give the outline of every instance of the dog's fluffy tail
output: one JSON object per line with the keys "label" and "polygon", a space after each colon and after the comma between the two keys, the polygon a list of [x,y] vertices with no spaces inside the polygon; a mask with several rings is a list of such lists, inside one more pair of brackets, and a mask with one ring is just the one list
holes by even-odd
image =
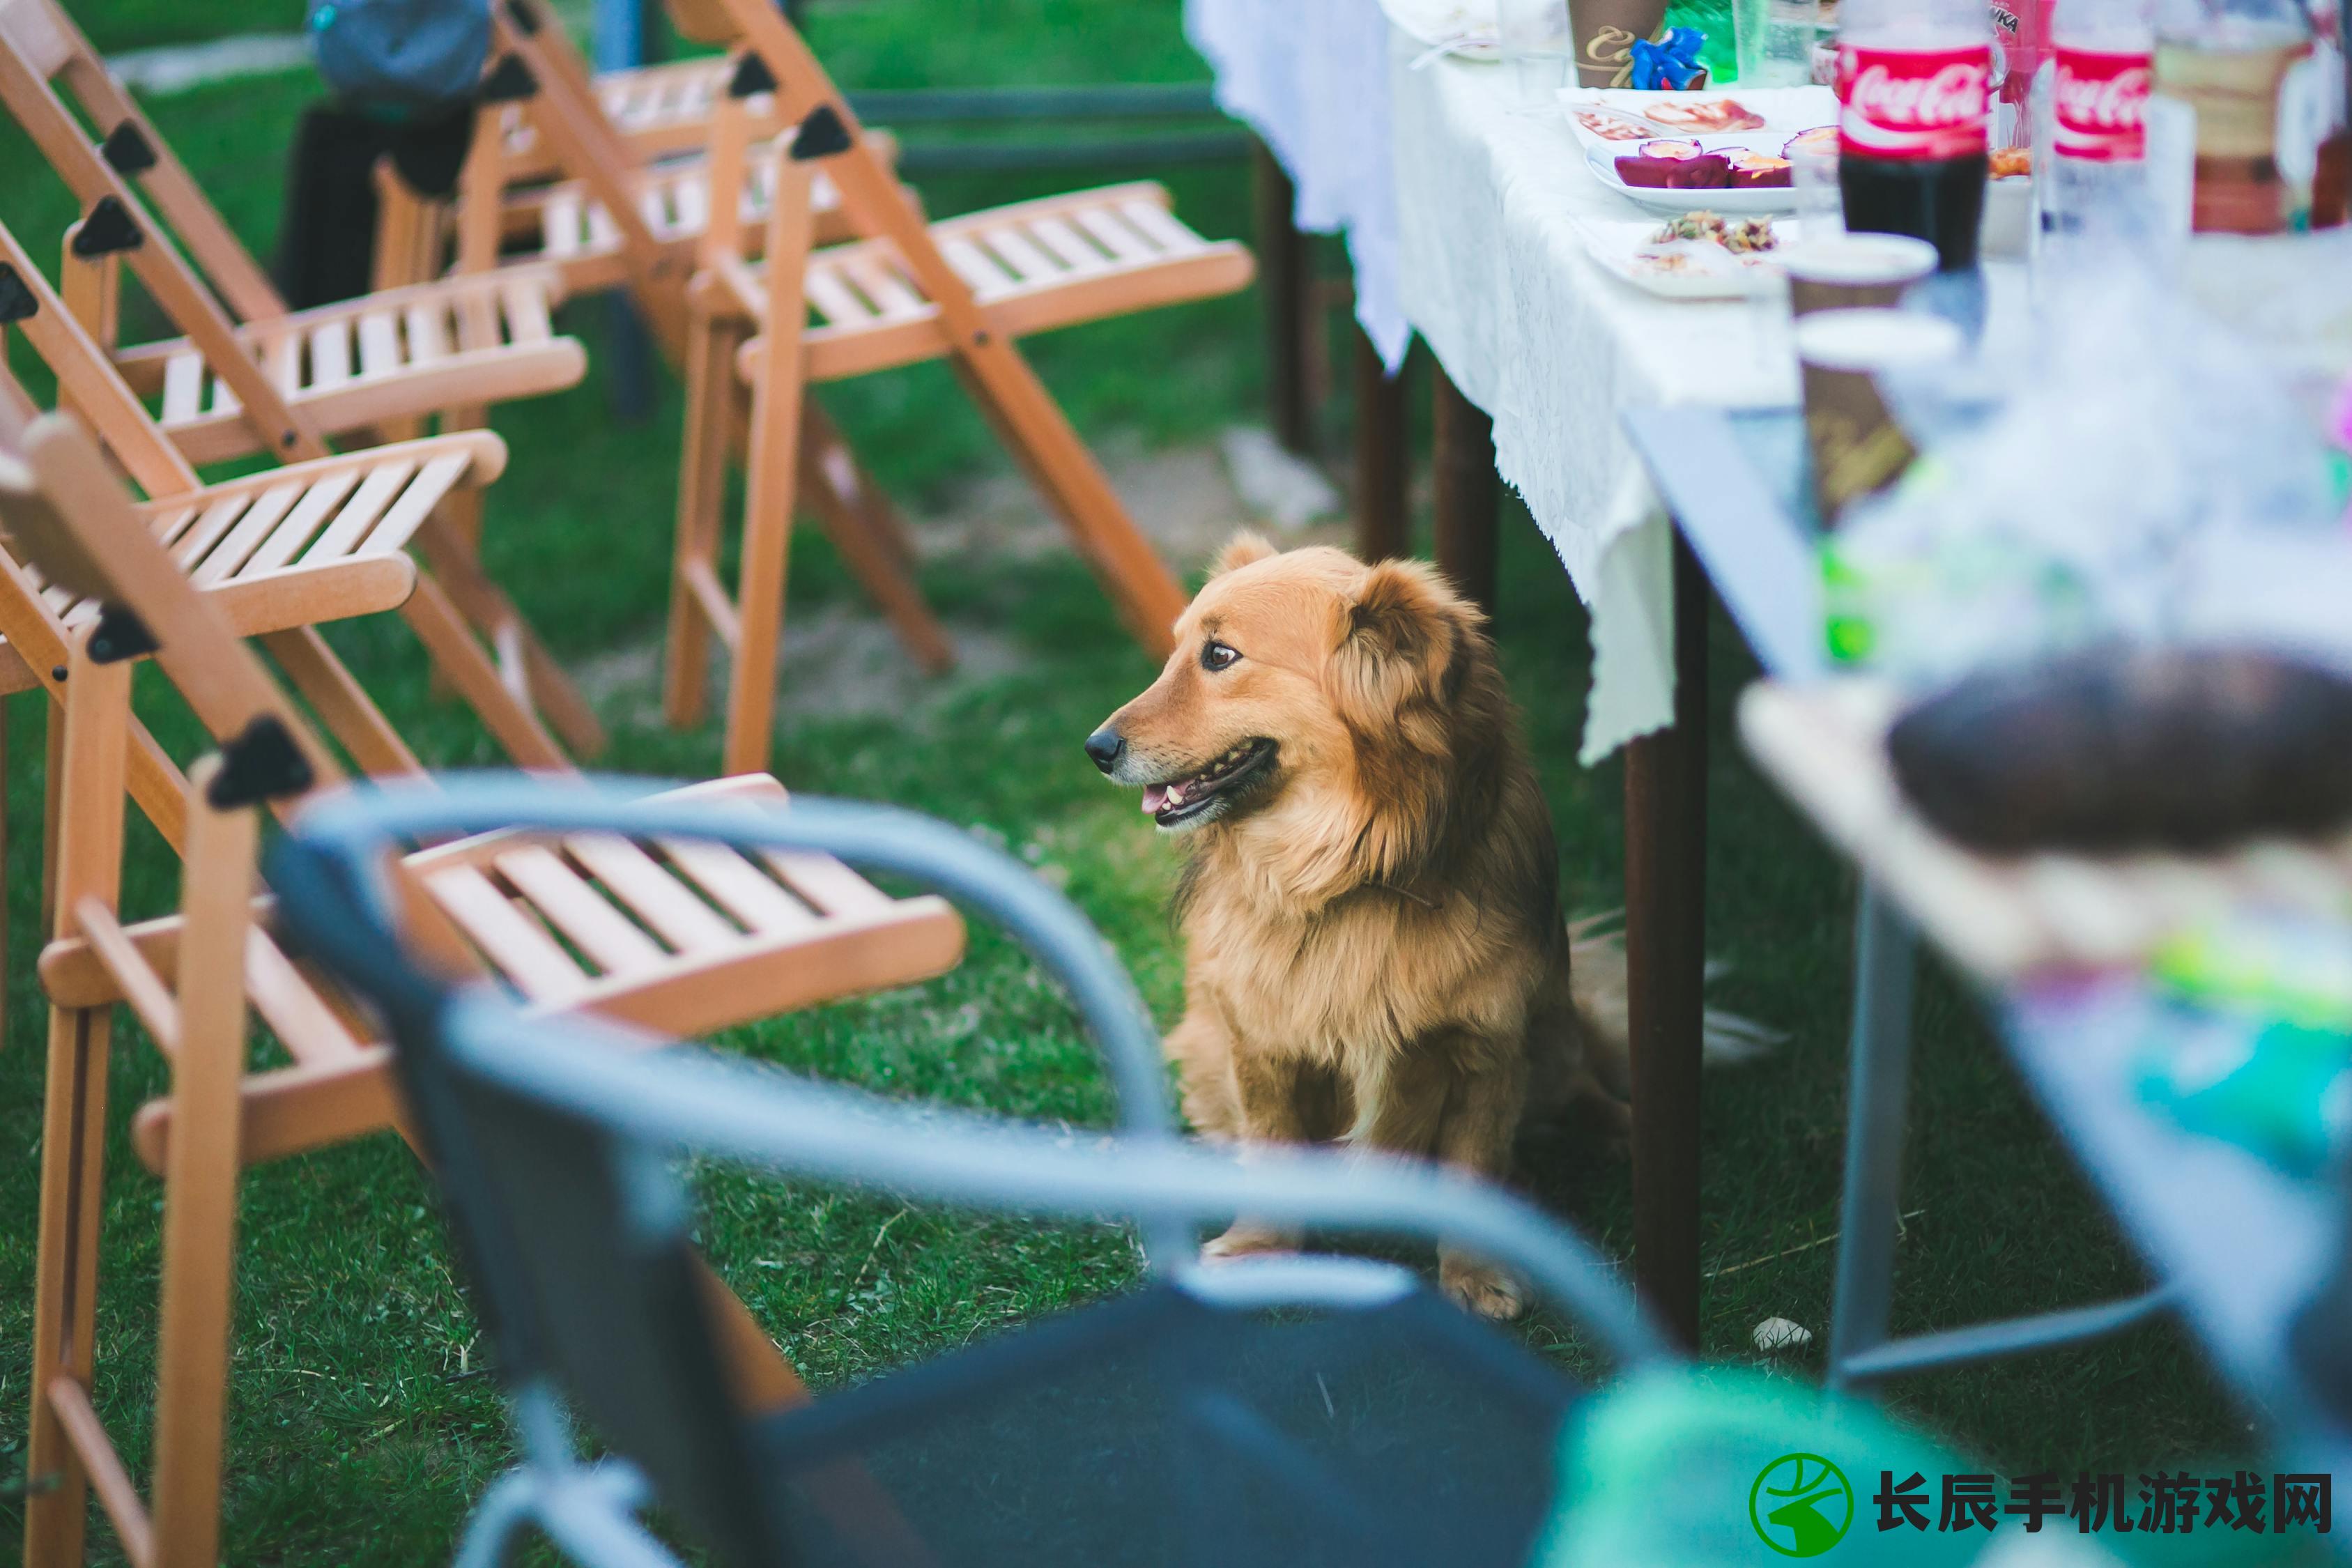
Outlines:
{"label": "dog's fluffy tail", "polygon": [[[1570,921],[1571,990],[1588,1044],[1588,1065],[1605,1088],[1621,1099],[1631,1098],[1627,1057],[1630,1037],[1627,965],[1621,930],[1615,930],[1622,911],[1606,911]],[[1703,1052],[1709,1066],[1735,1064],[1758,1058],[1786,1038],[1785,1033],[1738,1014],[1710,1007],[1704,1013]],[[1705,978],[1711,981],[1723,972],[1720,965],[1709,963]]]}

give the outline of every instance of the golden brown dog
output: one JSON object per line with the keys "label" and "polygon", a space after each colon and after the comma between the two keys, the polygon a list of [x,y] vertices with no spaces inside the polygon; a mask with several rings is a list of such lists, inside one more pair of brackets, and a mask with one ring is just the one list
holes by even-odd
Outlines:
{"label": "golden brown dog", "polygon": [[[1176,901],[1187,944],[1187,1014],[1168,1039],[1191,1121],[1211,1136],[1297,1142],[1330,1140],[1438,1158],[1494,1179],[1506,1176],[1521,1127],[1586,1095],[1624,1116],[1623,961],[1612,943],[1572,941],[1559,907],[1554,834],[1479,612],[1417,562],[1366,565],[1330,547],[1279,553],[1252,534],[1229,544],[1177,627],[1177,647],[1158,679],[1087,740],[1087,752],[1114,783],[1143,786],[1143,808],[1163,830],[1188,832],[1192,853]],[[1442,1247],[1440,1279],[1448,1294],[1483,1314],[1507,1318],[1522,1305],[1517,1282],[1475,1258]],[[1203,1250],[1216,1258],[1297,1245],[1292,1237],[1244,1221]]]}

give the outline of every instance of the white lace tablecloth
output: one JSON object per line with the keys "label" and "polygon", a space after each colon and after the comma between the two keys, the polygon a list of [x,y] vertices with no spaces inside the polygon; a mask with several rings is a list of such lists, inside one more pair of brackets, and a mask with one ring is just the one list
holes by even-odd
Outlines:
{"label": "white lace tablecloth", "polygon": [[1296,188],[1294,222],[1302,231],[1345,234],[1354,273],[1357,319],[1392,374],[1403,361],[1412,332],[1397,290],[1396,190],[1391,166],[1387,59],[1389,26],[1377,0],[1185,0],[1185,35],[1214,70],[1216,100],[1227,113],[1253,127],[1288,173]]}
{"label": "white lace tablecloth", "polygon": [[1553,544],[1591,613],[1594,662],[1581,757],[1591,764],[1629,740],[1672,722],[1671,534],[1618,417],[1625,407],[1698,403],[1738,407],[1793,404],[1797,386],[1784,332],[1750,303],[1664,300],[1603,272],[1584,252],[1576,220],[1642,217],[1644,210],[1598,182],[1557,107],[1521,105],[1504,68],[1448,59],[1408,70],[1421,47],[1400,32],[1390,42],[1390,76],[1402,307],[1459,390],[1493,417],[1498,468]]}

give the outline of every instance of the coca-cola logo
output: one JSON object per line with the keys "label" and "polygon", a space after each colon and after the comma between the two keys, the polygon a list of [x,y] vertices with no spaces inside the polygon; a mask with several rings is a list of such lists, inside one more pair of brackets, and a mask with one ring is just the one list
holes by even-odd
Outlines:
{"label": "coca-cola logo", "polygon": [[1851,83],[1848,103],[1872,122],[1891,129],[1936,129],[1980,121],[1986,117],[1990,61],[1980,58],[1974,62],[1952,61],[1924,76],[1901,73],[1885,62],[1874,61],[1861,65]]}
{"label": "coca-cola logo", "polygon": [[1846,154],[1876,159],[1941,160],[1983,152],[1987,140],[1988,103],[1991,77],[1991,46],[1987,42],[1954,47],[1907,50],[1852,44],[1841,51],[1844,106],[1841,117],[1841,147]]}
{"label": "coca-cola logo", "polygon": [[2144,154],[2145,107],[2152,87],[2152,62],[2148,55],[2105,53],[2061,48],[2055,63],[2053,105],[2058,147],[2071,155],[2096,159],[2137,159]]}

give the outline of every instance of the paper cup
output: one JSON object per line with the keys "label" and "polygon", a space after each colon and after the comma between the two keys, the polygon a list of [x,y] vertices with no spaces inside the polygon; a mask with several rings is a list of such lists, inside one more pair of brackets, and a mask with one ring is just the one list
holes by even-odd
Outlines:
{"label": "paper cup", "polygon": [[1958,328],[1942,317],[1888,309],[1838,309],[1811,312],[1794,323],[1793,335],[1800,365],[1806,430],[1819,513],[1832,529],[1853,502],[1884,489],[1899,477],[1917,454],[1880,395],[1875,378],[1886,372],[1916,369],[1958,357],[1965,342]]}
{"label": "paper cup", "polygon": [[1791,313],[1800,317],[1824,310],[1890,307],[1898,303],[1906,289],[1937,271],[1940,256],[1933,244],[1910,237],[1865,232],[1809,236],[1781,256],[1781,263],[1790,279]]}
{"label": "paper cup", "polygon": [[1632,47],[1636,40],[1654,39],[1665,20],[1665,0],[1570,0],[1570,22],[1577,85],[1585,88],[1621,88],[1630,85]]}

